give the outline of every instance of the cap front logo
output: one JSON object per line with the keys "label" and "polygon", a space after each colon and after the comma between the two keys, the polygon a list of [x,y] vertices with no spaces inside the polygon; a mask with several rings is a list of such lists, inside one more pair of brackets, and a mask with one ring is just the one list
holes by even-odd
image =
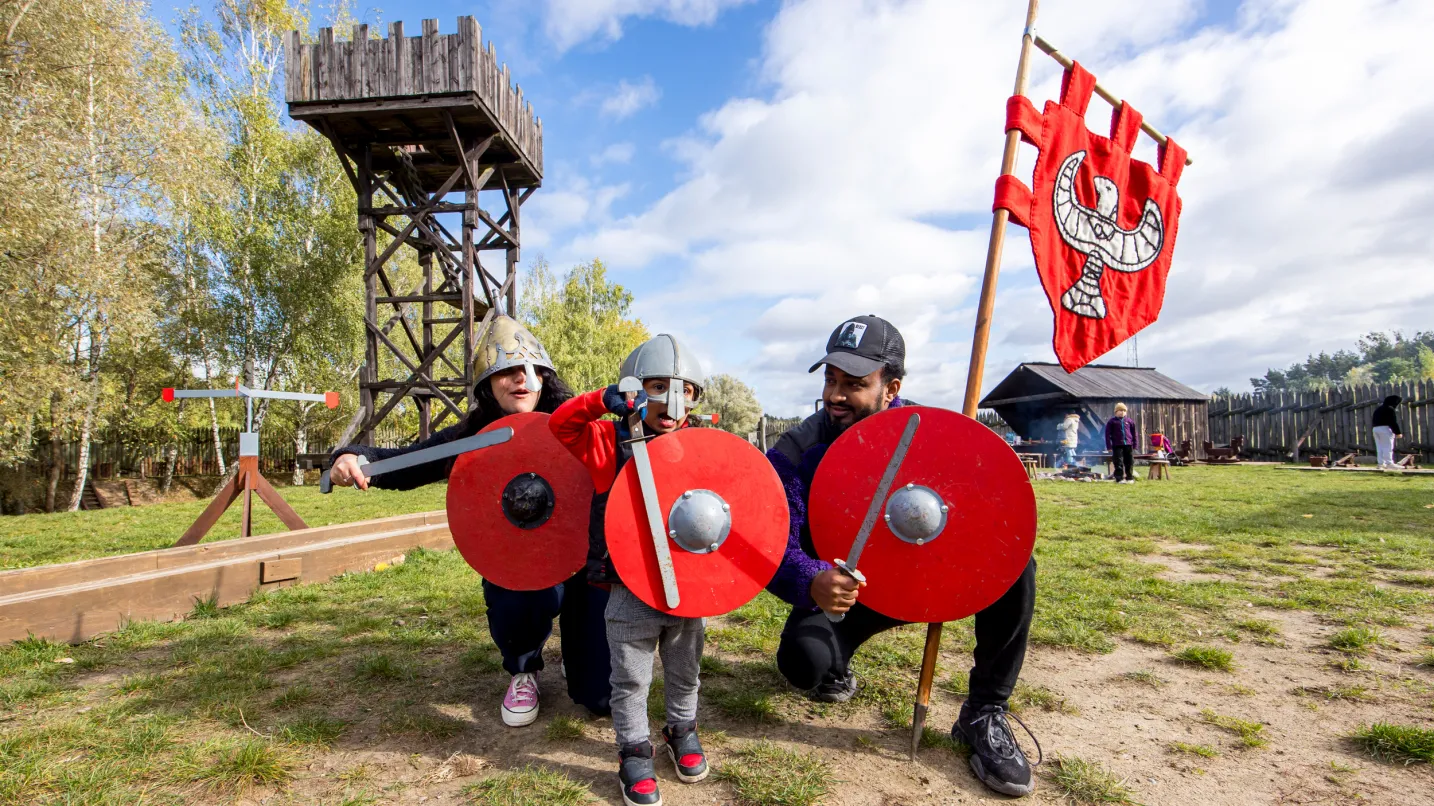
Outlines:
{"label": "cap front logo", "polygon": [[859,345],[867,327],[865,323],[851,322],[845,322],[838,335],[835,347],[840,348],[856,349]]}

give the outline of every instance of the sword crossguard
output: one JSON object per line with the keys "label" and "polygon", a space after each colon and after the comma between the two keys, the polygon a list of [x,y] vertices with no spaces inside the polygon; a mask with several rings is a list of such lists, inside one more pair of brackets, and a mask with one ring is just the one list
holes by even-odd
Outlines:
{"label": "sword crossguard", "polygon": [[[858,570],[852,567],[843,559],[834,559],[833,565],[851,578],[855,580],[860,584],[866,584],[866,577]],[[844,620],[846,613],[836,613],[826,612],[825,614],[830,621],[834,623],[838,623]]]}

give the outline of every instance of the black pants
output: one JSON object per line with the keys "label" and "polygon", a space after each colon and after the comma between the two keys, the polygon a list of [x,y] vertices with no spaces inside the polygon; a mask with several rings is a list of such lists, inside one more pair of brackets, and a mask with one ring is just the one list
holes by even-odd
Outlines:
{"label": "black pants", "polygon": [[1113,478],[1117,480],[1133,480],[1134,473],[1133,447],[1129,445],[1119,445],[1112,448],[1113,460],[1112,458]]}
{"label": "black pants", "polygon": [[[884,616],[858,602],[841,622],[832,623],[823,612],[794,608],[785,625],[777,655],[778,669],[795,688],[808,690],[846,675],[852,657],[862,644],[877,633],[908,623]],[[975,615],[975,636],[974,665],[970,671],[968,700],[974,705],[1005,704],[1011,695],[1023,664],[1034,606],[1036,563],[1033,557],[1023,573],[1005,594],[993,604]]]}
{"label": "black pants", "polygon": [[599,716],[610,713],[611,672],[604,614],[609,593],[587,583],[585,570],[557,586],[537,591],[517,591],[503,588],[484,580],[482,585],[487,606],[490,633],[502,656],[504,669],[510,674],[541,671],[544,667],[542,648],[551,634],[553,618],[558,618],[561,631],[561,646],[570,698]]}

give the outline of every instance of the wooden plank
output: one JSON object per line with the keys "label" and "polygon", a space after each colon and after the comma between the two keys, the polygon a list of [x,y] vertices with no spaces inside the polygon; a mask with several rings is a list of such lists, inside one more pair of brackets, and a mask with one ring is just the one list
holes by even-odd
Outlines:
{"label": "wooden plank", "polygon": [[300,578],[302,567],[302,560],[297,558],[260,561],[260,584],[266,584],[296,579]]}
{"label": "wooden plank", "polygon": [[422,64],[423,80],[421,84],[416,87],[416,91],[426,93],[437,93],[442,91],[439,54],[441,42],[438,20],[434,19],[423,19],[422,24]]}
{"label": "wooden plank", "polygon": [[138,573],[202,563],[230,557],[296,548],[337,538],[373,532],[392,531],[446,523],[446,513],[440,510],[428,512],[258,536],[75,561],[66,563],[0,571],[0,597],[26,592],[118,577]]}
{"label": "wooden plank", "polygon": [[390,35],[394,48],[394,82],[393,95],[410,95],[413,91],[412,59],[410,53],[412,42],[404,33],[403,23],[399,21],[391,24],[390,29]]}
{"label": "wooden plank", "polygon": [[316,49],[316,69],[319,93],[317,97],[321,100],[332,100],[330,89],[331,78],[330,69],[334,41],[332,28],[321,28],[319,39]]}
{"label": "wooden plank", "polygon": [[448,48],[446,57],[447,71],[447,91],[452,92],[466,90],[463,74],[463,60],[465,52],[463,46],[465,32],[461,26],[459,31],[447,37]]}
{"label": "wooden plank", "polygon": [[417,547],[441,550],[453,547],[447,525],[434,525],[333,539],[288,551],[249,554],[215,561],[0,597],[0,642],[19,640],[31,634],[51,640],[78,643],[134,620],[175,620],[190,612],[197,601],[213,599],[221,606],[244,601],[261,587],[261,563],[276,560],[297,560],[302,578],[314,583],[348,571],[371,569],[375,564]]}
{"label": "wooden plank", "polygon": [[368,28],[367,24],[354,24],[352,31],[352,37],[350,45],[351,59],[350,69],[349,92],[347,98],[361,98],[366,97],[369,46]]}
{"label": "wooden plank", "polygon": [[284,57],[285,101],[304,100],[299,97],[298,86],[300,55],[302,45],[298,31],[291,31],[285,36]]}

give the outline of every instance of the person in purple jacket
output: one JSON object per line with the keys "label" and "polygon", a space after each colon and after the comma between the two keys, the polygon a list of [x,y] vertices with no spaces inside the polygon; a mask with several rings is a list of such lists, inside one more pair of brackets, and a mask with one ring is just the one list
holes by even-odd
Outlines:
{"label": "person in purple jacket", "polygon": [[1133,450],[1138,441],[1134,423],[1128,416],[1128,408],[1124,402],[1118,402],[1114,408],[1114,416],[1108,420],[1104,429],[1106,450],[1112,454],[1112,477],[1119,483],[1131,483],[1135,482]]}
{"label": "person in purple jacket", "polygon": [[[856,317],[840,324],[828,339],[827,354],[808,371],[824,366],[823,408],[784,434],[767,453],[784,485],[790,514],[790,534],[782,563],[767,589],[793,607],[783,629],[777,656],[778,669],[789,682],[817,702],[846,702],[856,693],[858,682],[850,664],[854,653],[873,635],[906,623],[874,612],[859,601],[858,583],[816,555],[807,523],[808,489],[828,446],[846,429],[866,417],[889,408],[916,405],[899,397],[904,372],[905,346],[902,336],[892,324],[872,315]],[[970,764],[980,780],[995,791],[1020,797],[1034,790],[1030,766],[1007,722],[1007,705],[1023,664],[1034,606],[1036,565],[1033,558],[1017,581],[998,601],[975,616],[976,643],[967,696],[951,734],[974,749]],[[846,613],[846,619],[833,623],[825,613]],[[878,477],[884,468],[873,466],[871,474]]]}

